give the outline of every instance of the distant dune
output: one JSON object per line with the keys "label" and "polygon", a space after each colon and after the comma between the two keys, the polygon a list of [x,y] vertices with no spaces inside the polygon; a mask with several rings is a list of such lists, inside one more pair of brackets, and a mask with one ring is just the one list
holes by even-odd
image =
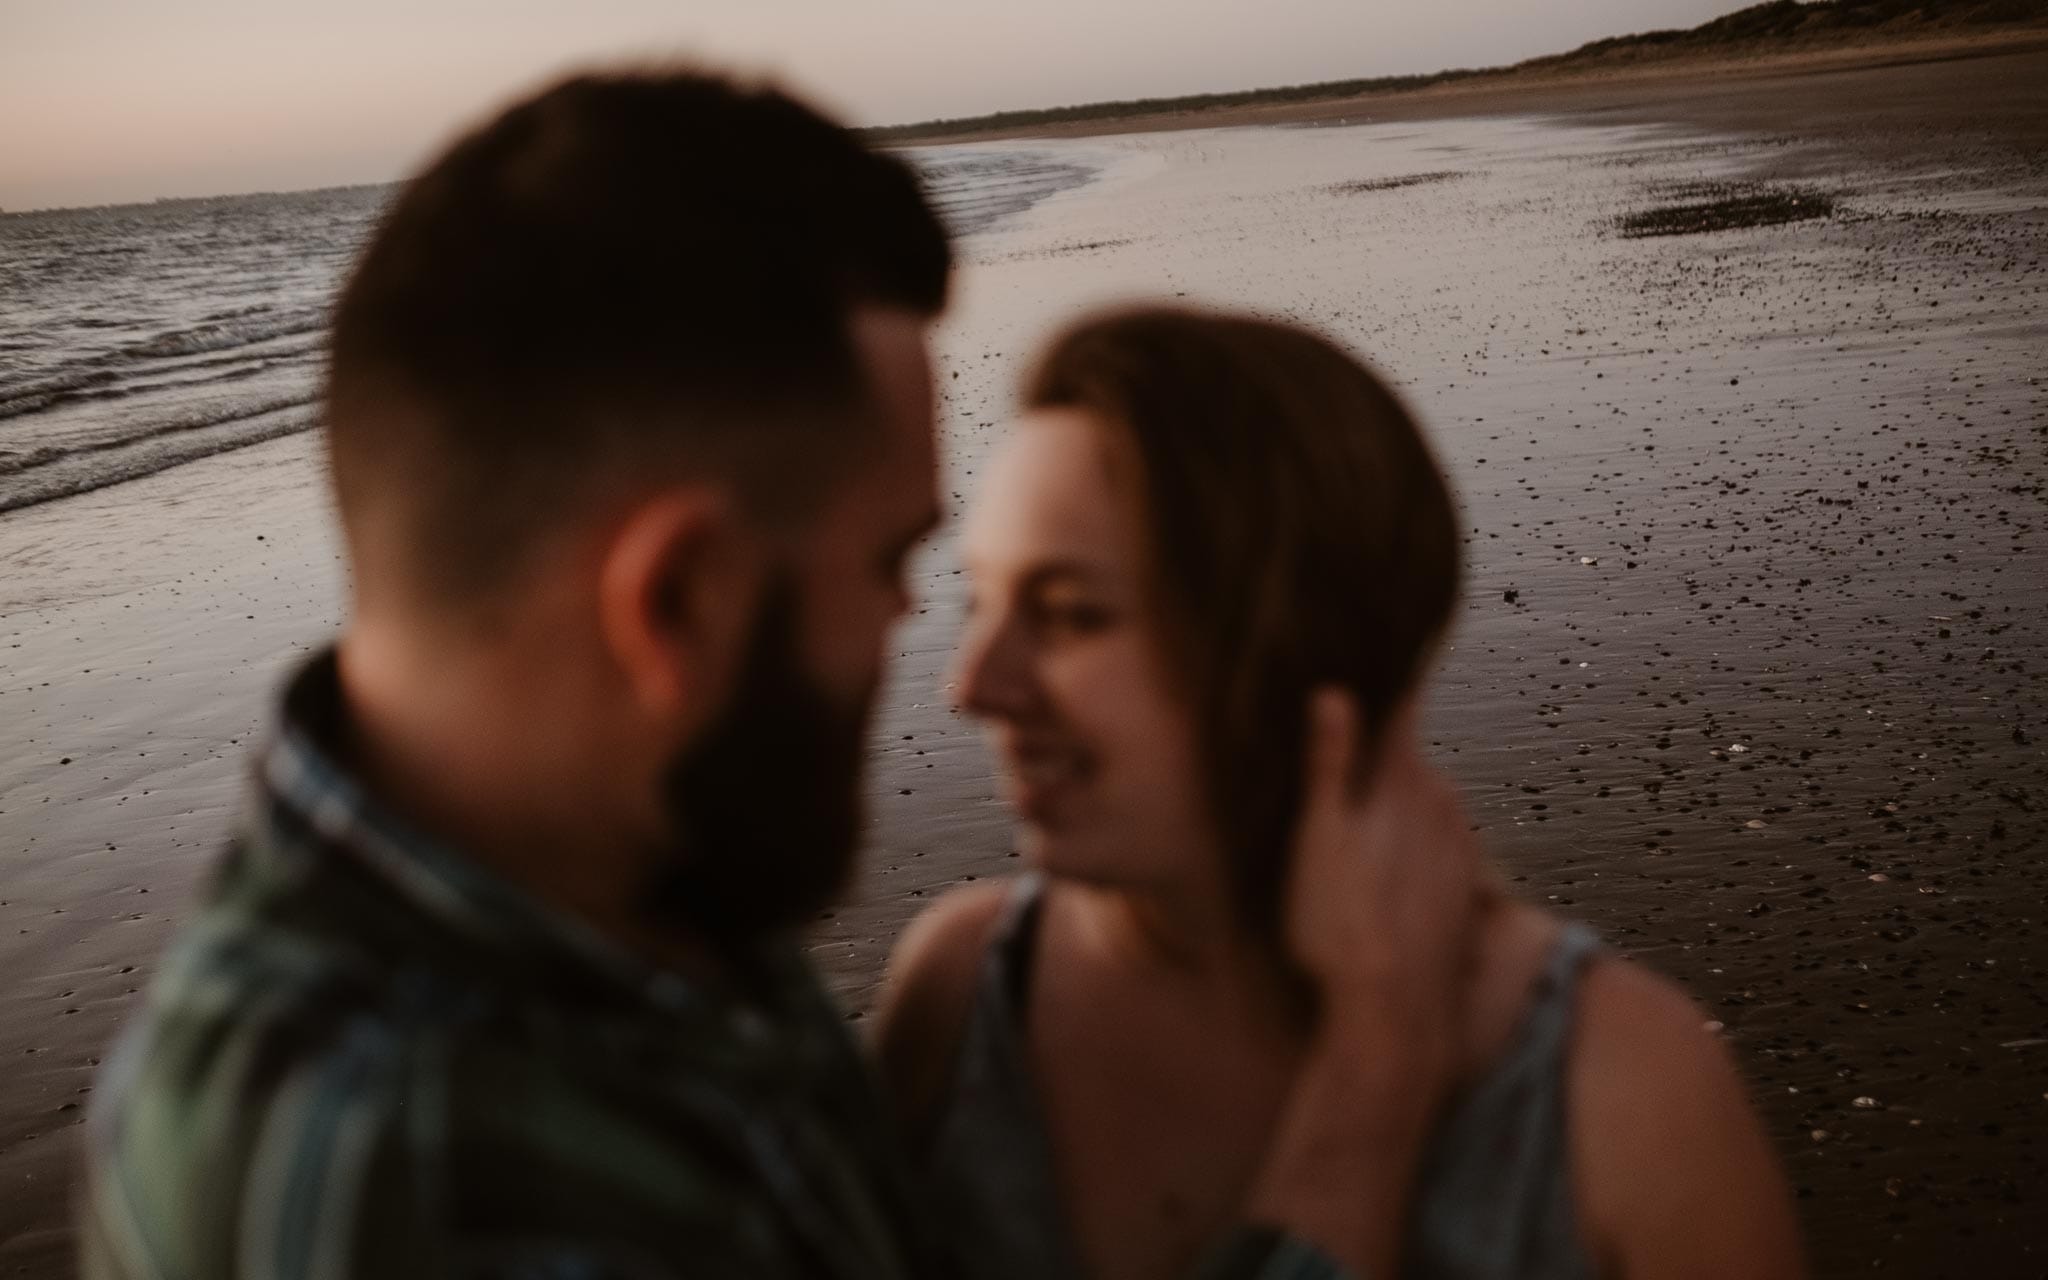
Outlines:
{"label": "distant dune", "polygon": [[1509,70],[1586,67],[1614,60],[1705,53],[1758,52],[1850,38],[1910,38],[2048,21],[2048,0],[1814,0],[1769,0],[1686,30],[1663,30],[1597,40],[1563,54],[1529,60]]}
{"label": "distant dune", "polygon": [[2048,38],[2048,0],[1766,0],[1687,30],[1660,30],[1601,39],[1560,54],[1542,56],[1509,66],[1378,77],[1159,98],[1108,101],[870,128],[862,132],[876,141],[909,142],[994,133],[1016,134],[1051,128],[1061,131],[1125,119],[1320,102],[1413,91],[1457,83],[1470,86],[1608,73],[1705,61],[1744,60],[1836,50],[1940,41],[1950,44],[1973,37],[2035,30]]}

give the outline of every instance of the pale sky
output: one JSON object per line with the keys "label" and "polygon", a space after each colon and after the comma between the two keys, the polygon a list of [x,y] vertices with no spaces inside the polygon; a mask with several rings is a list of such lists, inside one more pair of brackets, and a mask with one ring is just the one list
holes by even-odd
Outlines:
{"label": "pale sky", "polygon": [[1691,25],[1741,6],[1742,0],[928,0],[157,0],[0,0],[0,208],[12,209],[382,181],[405,176],[457,128],[555,72],[608,59],[686,54],[777,76],[854,123],[880,124],[1074,102],[1239,89],[1510,62],[1618,33]]}

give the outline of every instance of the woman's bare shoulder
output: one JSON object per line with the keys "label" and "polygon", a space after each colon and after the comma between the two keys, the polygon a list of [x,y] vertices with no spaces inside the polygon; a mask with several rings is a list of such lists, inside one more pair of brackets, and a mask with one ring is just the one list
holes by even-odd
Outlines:
{"label": "woman's bare shoulder", "polygon": [[884,1001],[884,1016],[908,997],[931,994],[931,989],[969,985],[1016,881],[1002,879],[977,882],[950,890],[910,921],[891,950]]}
{"label": "woman's bare shoulder", "polygon": [[1015,882],[995,879],[950,890],[910,922],[893,948],[876,1019],[874,1046],[884,1082],[906,1124],[914,1131],[922,1129],[939,1103],[970,1011],[981,963]]}
{"label": "woman's bare shoulder", "polygon": [[1642,1138],[1645,1126],[1667,1130],[1698,1122],[1717,1112],[1748,1115],[1747,1093],[1719,1031],[1678,984],[1644,966],[1604,953],[1589,966],[1580,988],[1570,1053],[1573,1107],[1588,1124],[1608,1124],[1610,1140],[1629,1136],[1631,1145]]}
{"label": "woman's bare shoulder", "polygon": [[1589,966],[1579,992],[1567,1075],[1574,1190],[1589,1243],[1616,1274],[1797,1276],[1801,1268],[1797,1230],[1788,1189],[1729,1049],[1718,1030],[1679,985],[1644,966],[1604,953]]}

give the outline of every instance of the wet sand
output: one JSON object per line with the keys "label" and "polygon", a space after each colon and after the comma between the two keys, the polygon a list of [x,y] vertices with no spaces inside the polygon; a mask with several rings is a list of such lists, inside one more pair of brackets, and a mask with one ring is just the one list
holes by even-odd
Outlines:
{"label": "wet sand", "polygon": [[[1686,982],[1735,1049],[1799,1191],[1817,1274],[2037,1275],[2048,1265],[2048,890],[2038,872],[2048,794],[2048,569],[2043,482],[2048,469],[2048,166],[2036,132],[2048,109],[2048,54],[1852,71],[1806,79],[1540,108],[1557,114],[1184,131],[1054,142],[1104,175],[970,241],[940,372],[954,514],[1003,431],[1018,369],[1050,326],[1089,301],[1177,295],[1306,320],[1371,355],[1427,421],[1464,503],[1471,586],[1434,692],[1430,736],[1510,876],[1529,898],[1592,921],[1616,947]],[[234,817],[249,747],[278,674],[337,624],[342,574],[310,437],[283,439],[0,520],[0,973],[0,1274],[68,1275],[62,1201],[82,1090]],[[877,724],[871,862],[854,897],[820,928],[815,953],[856,1017],[871,1004],[888,944],[913,911],[954,883],[1016,869],[986,753],[947,702],[944,670],[963,595],[949,532],[919,562],[920,593]],[[1806,193],[1832,200],[1832,214],[1683,235],[1625,236],[1619,219],[1690,203],[1781,210]]]}

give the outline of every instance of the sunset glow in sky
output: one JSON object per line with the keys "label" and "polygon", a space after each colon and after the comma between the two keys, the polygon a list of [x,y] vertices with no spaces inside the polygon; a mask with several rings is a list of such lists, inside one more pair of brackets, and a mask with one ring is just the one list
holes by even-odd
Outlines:
{"label": "sunset glow in sky", "polygon": [[0,0],[0,208],[10,209],[380,181],[401,177],[460,126],[554,73],[608,59],[690,56],[777,75],[855,123],[880,124],[1094,100],[1238,89],[1504,63],[1624,32],[1692,25],[1740,6],[1740,0],[1439,0],[1426,4],[1370,0],[1050,0],[999,4],[978,0],[361,0],[315,7],[292,0],[184,0],[180,4]]}

